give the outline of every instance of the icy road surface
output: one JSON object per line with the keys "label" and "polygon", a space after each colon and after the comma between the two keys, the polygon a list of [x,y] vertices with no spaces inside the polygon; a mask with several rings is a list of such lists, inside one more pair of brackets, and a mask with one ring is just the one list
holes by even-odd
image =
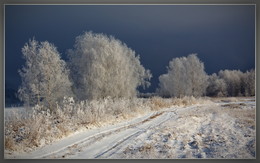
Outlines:
{"label": "icy road surface", "polygon": [[50,145],[47,145],[30,153],[17,153],[10,155],[6,155],[5,158],[46,159],[60,158],[69,159],[90,159],[95,158],[104,159],[111,158],[115,159],[136,158],[168,158],[172,159],[187,158],[231,158],[252,159],[256,157],[255,150],[256,143],[255,130],[255,102],[249,99],[244,101],[230,103],[226,102],[201,105],[196,105],[188,107],[183,107],[169,108],[154,112],[127,122],[77,133],[69,137],[63,139]]}

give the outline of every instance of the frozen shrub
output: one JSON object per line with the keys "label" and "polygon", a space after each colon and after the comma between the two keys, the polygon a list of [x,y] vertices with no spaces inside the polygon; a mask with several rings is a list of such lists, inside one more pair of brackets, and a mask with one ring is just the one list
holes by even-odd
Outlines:
{"label": "frozen shrub", "polygon": [[150,100],[150,104],[151,102],[150,106],[152,110],[158,110],[162,108],[166,108],[171,106],[172,104],[173,103],[169,102],[169,100],[159,97],[152,97]]}

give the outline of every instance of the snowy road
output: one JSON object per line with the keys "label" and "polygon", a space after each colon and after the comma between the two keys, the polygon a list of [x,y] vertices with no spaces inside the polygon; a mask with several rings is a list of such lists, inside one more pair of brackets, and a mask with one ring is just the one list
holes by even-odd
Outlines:
{"label": "snowy road", "polygon": [[12,158],[24,158],[28,159],[35,158],[60,158],[79,159],[102,158],[255,158],[255,126],[254,122],[255,102],[230,103],[196,105],[183,108],[169,108],[155,112],[149,114],[120,124],[109,126],[77,133],[50,145],[47,145],[33,152],[24,154],[16,154],[7,157]]}

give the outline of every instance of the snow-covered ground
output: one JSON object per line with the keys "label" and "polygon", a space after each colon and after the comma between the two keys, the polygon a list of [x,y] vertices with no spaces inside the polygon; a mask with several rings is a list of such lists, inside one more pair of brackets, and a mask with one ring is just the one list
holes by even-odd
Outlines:
{"label": "snow-covered ground", "polygon": [[24,158],[32,159],[51,158],[80,159],[103,158],[123,159],[128,158],[168,158],[172,159],[183,158],[237,158],[246,159],[256,158],[255,148],[256,144],[255,127],[255,101],[250,98],[248,99],[240,99],[234,102],[224,101],[186,107],[167,108],[144,115],[126,122],[75,133],[72,135],[61,140],[39,148],[29,153],[21,153],[15,152],[11,153],[5,152],[5,158]]}

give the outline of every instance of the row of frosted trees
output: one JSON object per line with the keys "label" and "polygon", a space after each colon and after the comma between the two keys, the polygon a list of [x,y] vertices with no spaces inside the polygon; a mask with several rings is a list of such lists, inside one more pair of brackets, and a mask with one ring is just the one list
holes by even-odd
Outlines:
{"label": "row of frosted trees", "polygon": [[[22,79],[22,83],[18,91],[20,99],[29,105],[42,104],[48,108],[54,108],[57,102],[61,102],[64,96],[74,97],[78,100],[84,100],[101,99],[106,97],[117,98],[132,98],[137,96],[139,86],[145,88],[149,87],[152,74],[141,65],[139,56],[125,44],[111,36],[86,32],[76,38],[73,49],[67,51],[68,62],[64,61],[54,45],[48,42],[38,42],[35,40],[29,40],[22,49],[23,56],[26,62],[22,69],[19,72]],[[167,74],[164,74],[159,77],[159,86],[156,93],[162,96],[173,97],[193,96],[197,97],[206,95],[211,96],[253,96],[255,93],[255,75],[254,70],[244,73],[238,70],[234,71],[227,70],[208,76],[204,70],[204,64],[199,59],[196,54],[192,54],[187,57],[176,58],[170,61]]]}
{"label": "row of frosted trees", "polygon": [[160,76],[159,79],[159,87],[157,91],[160,95],[168,97],[174,97],[193,96],[197,97],[202,96],[215,96],[219,97],[226,96],[255,96],[255,70],[251,70],[244,73],[239,70],[220,70],[217,74],[207,75],[204,69],[204,64],[199,59],[196,54],[192,54],[187,57],[176,58],[169,62],[168,71],[167,73]]}
{"label": "row of frosted trees", "polygon": [[56,47],[48,42],[38,42],[35,40],[29,40],[22,49],[23,56],[26,62],[22,69],[19,72],[22,79],[22,83],[18,91],[19,97],[20,99],[29,105],[42,104],[51,110],[56,107],[56,102],[60,103],[66,95],[68,97],[73,97],[79,100],[87,100],[99,99],[107,97],[116,98],[131,98],[137,96],[137,88],[141,86],[145,88],[149,86],[151,75],[150,71],[145,69],[141,64],[139,58],[134,51],[127,47],[125,44],[111,36],[107,36],[103,34],[97,34],[90,32],[87,32],[75,38],[74,48],[67,51],[68,60],[67,64],[62,58]]}

